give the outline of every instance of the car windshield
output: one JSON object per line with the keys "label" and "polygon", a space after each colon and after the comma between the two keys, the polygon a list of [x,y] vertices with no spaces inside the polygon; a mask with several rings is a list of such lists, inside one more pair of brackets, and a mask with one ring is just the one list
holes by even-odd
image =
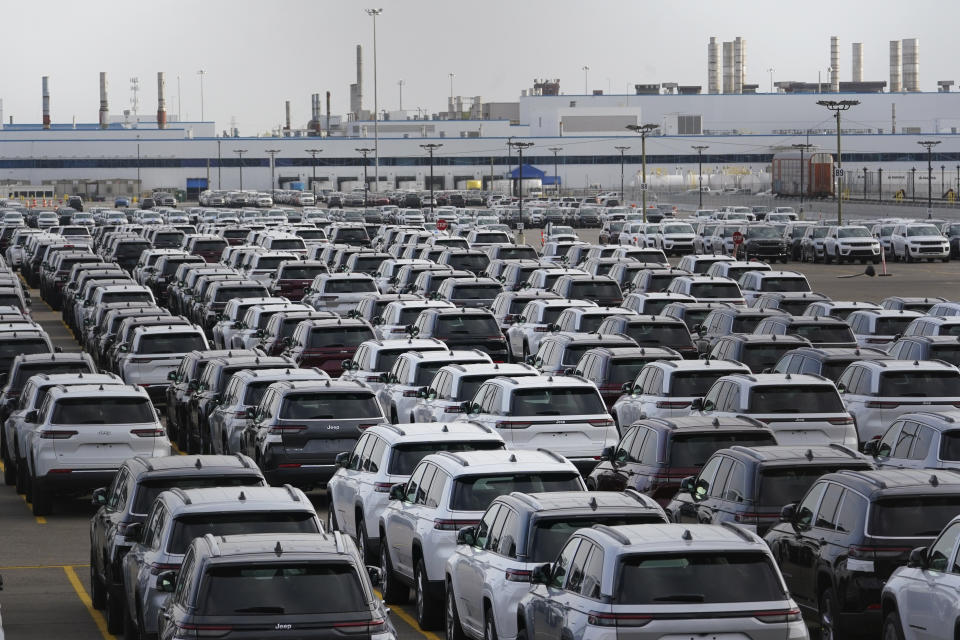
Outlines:
{"label": "car windshield", "polygon": [[692,345],[692,340],[689,332],[684,324],[650,323],[633,322],[626,326],[624,333],[637,342],[640,346],[668,346],[674,348],[678,346],[684,347]]}
{"label": "car windshield", "polygon": [[587,300],[593,300],[615,298],[621,298],[622,294],[618,285],[612,281],[607,282],[599,281],[575,281],[571,285],[568,297],[576,299]]}
{"label": "car windshield", "polygon": [[838,229],[838,238],[867,238],[871,237],[869,231],[863,227],[853,227],[851,228],[842,228]]}
{"label": "car windshield", "polygon": [[324,294],[336,294],[363,293],[378,292],[375,283],[372,279],[362,278],[364,279],[331,279],[326,281],[323,291]]}
{"label": "car windshield", "polygon": [[800,414],[823,413],[841,413],[845,411],[838,393],[832,386],[820,385],[785,385],[783,386],[758,386],[753,388],[750,394],[749,411],[753,413],[766,414],[772,413],[776,414],[787,413]]}
{"label": "car windshield", "polygon": [[664,519],[655,512],[641,513],[629,515],[598,515],[589,517],[567,518],[540,518],[536,520],[532,533],[527,545],[528,549],[526,556],[527,562],[540,563],[551,562],[556,559],[567,541],[573,533],[582,528],[589,528],[597,524],[602,524],[608,526],[618,526],[662,523]]}
{"label": "car windshield", "polygon": [[916,236],[941,236],[940,232],[933,225],[921,225],[919,226],[911,226],[907,228],[907,236],[913,237]]}
{"label": "car windshield", "polygon": [[935,496],[931,495],[919,495],[882,499],[878,500],[872,504],[869,511],[867,531],[868,535],[888,537],[936,537],[947,523],[960,512],[960,495]]}
{"label": "car windshield", "polygon": [[287,420],[365,419],[374,419],[383,418],[374,394],[361,392],[321,392],[306,394],[291,394],[284,399],[279,415],[280,419]]}
{"label": "car windshield", "polygon": [[194,332],[189,333],[165,333],[149,334],[141,336],[136,350],[136,354],[163,354],[186,353],[195,350],[203,350],[207,348],[205,339],[201,334]]}
{"label": "car windshield", "polygon": [[742,370],[728,370],[713,369],[706,371],[680,371],[673,374],[670,379],[669,395],[680,397],[703,397],[717,379],[723,376],[742,372]]}
{"label": "car windshield", "polygon": [[707,283],[695,283],[690,286],[690,295],[698,299],[721,298],[741,298],[742,294],[737,284],[724,282],[711,282]]}
{"label": "car windshield", "polygon": [[172,530],[168,538],[167,553],[181,555],[185,553],[193,539],[208,534],[216,536],[267,533],[281,534],[296,533],[319,533],[315,514],[308,512],[295,512],[273,511],[260,513],[243,511],[234,513],[210,513],[186,515],[175,519]]}
{"label": "car windshield", "polygon": [[780,239],[781,235],[775,227],[760,226],[755,227],[748,227],[747,230],[746,237],[752,239]]}
{"label": "car windshield", "polygon": [[315,328],[309,335],[307,349],[354,347],[367,340],[376,339],[373,332],[368,326],[340,326],[334,327],[329,326]]}
{"label": "car windshield", "polygon": [[690,225],[684,224],[668,224],[663,226],[662,231],[663,234],[690,234],[694,233],[693,229]]}
{"label": "car windshield", "polygon": [[881,373],[878,396],[887,397],[942,397],[954,399],[960,395],[960,374],[955,371],[939,371],[907,370],[905,371],[890,371]]}
{"label": "car windshield", "polygon": [[417,465],[425,456],[442,451],[459,452],[470,451],[500,450],[506,447],[502,442],[492,441],[434,441],[430,442],[399,444],[392,449],[387,471],[388,475],[410,476]]}
{"label": "car windshield", "polygon": [[614,600],[616,604],[640,605],[746,603],[758,603],[785,600],[788,596],[771,561],[764,552],[725,552],[721,554],[710,552],[686,552],[682,553],[629,555],[621,558],[618,583],[615,589]]}
{"label": "car windshield", "polygon": [[66,398],[58,400],[54,406],[50,424],[88,425],[108,425],[154,423],[156,419],[151,404],[147,399],[138,397],[122,398],[98,397],[85,397],[81,398]]}
{"label": "car windshield", "polygon": [[207,569],[198,595],[196,612],[202,616],[292,616],[361,612],[369,614],[370,606],[359,576],[353,565],[346,562],[318,562],[304,563],[278,562],[274,564],[243,564],[215,565]]}
{"label": "car windshield", "polygon": [[534,472],[532,473],[511,473],[490,475],[458,477],[454,482],[450,502],[450,509],[457,511],[484,511],[496,497],[514,492],[533,493],[582,490],[582,480],[577,472]]}
{"label": "car windshield", "polygon": [[789,327],[788,333],[794,335],[800,336],[809,340],[814,344],[826,343],[855,342],[855,338],[850,327],[843,325],[815,323],[796,324]]}
{"label": "car windshield", "polygon": [[761,279],[761,290],[765,292],[807,292],[811,291],[808,281],[802,277],[766,277]]}
{"label": "car windshield", "polygon": [[264,482],[260,476],[251,474],[243,475],[228,475],[221,473],[211,473],[204,476],[194,477],[185,477],[179,473],[176,477],[150,479],[140,484],[136,490],[130,510],[135,514],[147,514],[155,499],[161,492],[174,488],[184,489],[216,487],[264,486]]}
{"label": "car windshield", "polygon": [[771,445],[777,444],[774,437],[769,431],[759,429],[745,432],[724,432],[678,433],[671,438],[668,462],[671,467],[684,468],[699,468],[704,466],[709,458],[718,450],[736,445],[749,447]]}
{"label": "car windshield", "polygon": [[780,507],[792,503],[799,503],[812,485],[817,480],[823,475],[844,469],[870,469],[865,465],[854,465],[834,466],[819,465],[811,466],[805,462],[802,466],[783,467],[783,468],[774,467],[762,469],[760,476],[758,503],[760,507]]}
{"label": "car windshield", "polygon": [[510,416],[557,416],[592,415],[605,414],[606,412],[602,399],[596,389],[592,387],[550,387],[536,389],[523,389],[515,391],[512,398]]}
{"label": "car windshield", "polygon": [[433,336],[440,338],[455,336],[498,337],[502,335],[495,319],[491,315],[483,314],[445,314],[438,317]]}

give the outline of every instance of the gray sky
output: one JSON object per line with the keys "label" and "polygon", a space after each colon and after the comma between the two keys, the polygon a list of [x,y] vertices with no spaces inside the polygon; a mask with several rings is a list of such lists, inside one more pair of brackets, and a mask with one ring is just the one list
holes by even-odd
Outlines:
{"label": "gray sky", "polygon": [[450,88],[449,73],[454,73],[454,94],[511,102],[537,78],[560,78],[562,93],[583,93],[584,65],[588,65],[589,89],[622,94],[634,83],[671,82],[706,85],[706,48],[710,35],[728,41],[739,35],[747,39],[747,80],[768,91],[771,66],[776,80],[817,81],[817,71],[829,68],[829,36],[839,35],[841,80],[850,80],[851,42],[864,42],[864,80],[888,80],[888,40],[919,37],[921,89],[934,92],[937,79],[960,79],[950,66],[956,55],[956,34],[950,31],[960,20],[960,3],[929,0],[822,1],[746,0],[668,2],[639,0],[165,0],[159,3],[142,0],[48,0],[44,3],[4,0],[4,63],[0,76],[5,121],[39,122],[41,118],[41,75],[50,75],[53,122],[96,122],[98,106],[98,72],[107,71],[111,113],[118,114],[130,103],[129,77],[140,77],[140,113],[156,113],[156,71],[167,72],[167,112],[178,112],[178,92],[184,117],[200,119],[199,69],[204,69],[205,116],[223,130],[234,116],[242,135],[254,135],[282,124],[284,100],[291,99],[294,127],[309,120],[310,93],[332,91],[332,112],[343,114],[349,107],[349,84],[355,81],[355,44],[365,45],[364,107],[373,109],[372,19],[362,10],[367,6],[384,8],[377,22],[379,108],[398,109],[398,80],[403,79],[403,107],[444,111]]}

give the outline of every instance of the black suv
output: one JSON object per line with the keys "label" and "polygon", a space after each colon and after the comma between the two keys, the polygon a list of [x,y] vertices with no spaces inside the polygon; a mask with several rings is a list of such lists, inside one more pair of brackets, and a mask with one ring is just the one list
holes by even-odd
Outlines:
{"label": "black suv", "polygon": [[726,418],[711,418],[692,416],[677,418],[649,418],[638,421],[631,425],[617,445],[604,450],[601,461],[592,471],[586,481],[589,490],[618,491],[630,488],[652,497],[661,505],[667,505],[680,488],[682,479],[697,473],[716,451],[735,445],[749,446],[775,445],[776,441],[772,431],[759,421],[744,417]]}
{"label": "black suv", "polygon": [[712,524],[732,522],[752,528],[761,536],[778,521],[781,509],[787,504],[798,502],[815,481],[825,474],[847,469],[858,470],[870,470],[876,468],[870,460],[853,450],[836,444],[825,446],[767,446],[757,447],[735,446],[717,451],[696,477],[691,476],[683,479],[680,490],[666,509],[673,522]]}
{"label": "black suv", "polygon": [[[808,374],[820,375],[836,382],[847,366],[853,362],[868,360],[913,359],[909,358],[892,357],[881,350],[870,348],[835,348],[801,347],[786,353],[776,364],[773,368],[773,373]],[[928,358],[918,358],[923,360]]]}
{"label": "black suv", "polygon": [[495,364],[509,361],[507,345],[496,319],[490,311],[482,309],[437,308],[424,310],[418,317],[411,330],[414,337],[440,339],[451,349],[478,349],[488,354]]}
{"label": "black suv", "polygon": [[892,345],[888,352],[890,358],[901,360],[942,360],[960,367],[960,336],[948,335],[917,335],[902,338]]}
{"label": "black suv", "polygon": [[881,630],[881,592],[885,582],[896,567],[906,564],[912,549],[931,544],[943,528],[960,510],[960,474],[952,470],[919,470],[842,471],[821,476],[798,504],[788,504],[781,511],[780,523],[770,529],[765,538],[780,567],[790,592],[806,618],[822,625],[821,637],[832,638],[856,633],[878,637]]}
{"label": "black suv", "polygon": [[673,349],[687,359],[696,359],[698,353],[688,329],[683,321],[672,317],[651,315],[614,316],[604,319],[598,328],[596,333],[605,335],[622,334],[633,339],[640,347],[663,347]]}
{"label": "black suv", "polygon": [[92,503],[99,508],[90,521],[90,576],[92,605],[99,609],[107,608],[108,623],[114,632],[122,630],[124,608],[122,560],[133,544],[125,538],[127,528],[131,525],[144,522],[154,500],[162,491],[176,487],[181,489],[218,486],[265,486],[266,482],[261,472],[250,458],[238,454],[234,456],[171,456],[156,458],[133,457],[125,461],[118,470],[109,488],[100,488],[93,491]]}
{"label": "black suv", "polygon": [[743,236],[742,252],[743,260],[760,259],[768,259],[772,262],[778,260],[787,264],[791,253],[786,241],[779,230],[771,224],[750,224],[741,226],[737,229]]}
{"label": "black suv", "polygon": [[552,287],[552,291],[562,297],[568,299],[589,300],[601,306],[614,307],[620,306],[623,301],[623,294],[618,283],[611,278],[604,276],[574,275],[565,275],[558,278]]}
{"label": "black suv", "polygon": [[772,369],[781,358],[788,352],[801,347],[811,347],[809,340],[794,335],[733,334],[718,339],[714,344],[709,355],[710,360],[721,359],[734,360],[742,363],[749,367],[753,373],[762,373]]}

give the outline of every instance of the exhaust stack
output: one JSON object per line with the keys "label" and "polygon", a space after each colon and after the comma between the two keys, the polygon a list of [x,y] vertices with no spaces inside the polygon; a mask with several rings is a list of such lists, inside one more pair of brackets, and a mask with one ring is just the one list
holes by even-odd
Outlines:
{"label": "exhaust stack", "polygon": [[291,104],[288,99],[285,103],[285,135],[289,137],[291,130]]}
{"label": "exhaust stack", "polygon": [[157,72],[158,94],[157,129],[165,129],[166,127],[165,85],[165,76],[164,72]]}
{"label": "exhaust stack", "polygon": [[101,129],[107,129],[108,123],[107,79],[105,72],[100,72],[99,83],[100,81],[100,96],[99,119],[99,125]]}
{"label": "exhaust stack", "polygon": [[830,61],[831,59],[830,76],[831,92],[835,93],[839,93],[839,41],[837,36],[831,36],[830,41]]}
{"label": "exhaust stack", "polygon": [[852,82],[863,82],[863,43],[852,43]]}
{"label": "exhaust stack", "polygon": [[42,124],[44,130],[49,130],[51,125],[50,114],[49,80],[48,76],[42,76]]}
{"label": "exhaust stack", "polygon": [[327,137],[331,136],[330,135],[331,129],[331,95],[330,91],[326,91],[326,104],[327,120],[326,124],[327,132]]}

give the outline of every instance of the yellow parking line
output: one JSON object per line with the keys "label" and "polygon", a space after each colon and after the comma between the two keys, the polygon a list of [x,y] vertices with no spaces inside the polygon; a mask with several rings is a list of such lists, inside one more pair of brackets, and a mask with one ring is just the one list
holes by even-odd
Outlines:
{"label": "yellow parking line", "polygon": [[0,571],[27,570],[60,569],[63,569],[69,566],[76,567],[89,567],[89,564],[76,564],[72,565],[32,565],[10,566],[0,566]]}
{"label": "yellow parking line", "polygon": [[[421,630],[415,618],[399,607],[393,604],[390,608],[390,612],[395,614],[402,620],[410,626],[413,630],[421,635],[428,640],[442,640],[439,636],[433,632]],[[375,590],[376,595],[382,599],[382,595],[379,590]]]}
{"label": "yellow parking line", "polygon": [[108,631],[106,620],[102,614],[93,607],[92,601],[82,584],[73,567],[68,565],[63,567],[68,579],[73,587],[79,598],[88,611],[105,640],[115,640],[115,636]]}
{"label": "yellow parking line", "polygon": [[186,455],[188,454],[180,450],[176,443],[171,443],[173,451],[178,455]]}
{"label": "yellow parking line", "polygon": [[[47,520],[42,516],[35,516],[35,519],[38,524],[47,524]],[[27,506],[32,510],[32,506],[26,499],[25,495],[19,494],[24,501]],[[3,472],[5,469],[4,463],[0,460],[0,472]]]}

